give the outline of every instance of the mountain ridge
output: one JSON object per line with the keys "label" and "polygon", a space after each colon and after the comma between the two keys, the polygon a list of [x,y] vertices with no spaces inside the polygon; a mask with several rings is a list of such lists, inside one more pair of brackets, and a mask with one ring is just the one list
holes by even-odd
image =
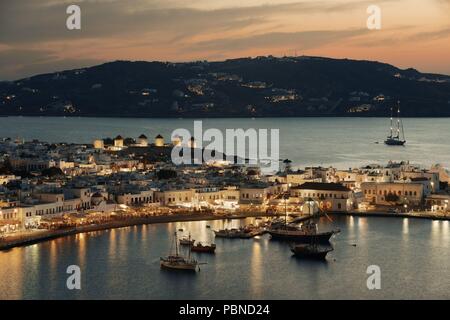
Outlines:
{"label": "mountain ridge", "polygon": [[403,116],[450,116],[450,76],[431,73],[422,73],[413,68],[401,69],[386,63],[364,60],[338,59],[306,56],[278,58],[271,56],[241,58],[210,62],[206,61],[185,62],[135,61],[113,61],[94,66],[38,75],[14,81],[0,82],[0,115],[53,116],[194,117],[280,117],[303,116],[387,116],[400,99]]}

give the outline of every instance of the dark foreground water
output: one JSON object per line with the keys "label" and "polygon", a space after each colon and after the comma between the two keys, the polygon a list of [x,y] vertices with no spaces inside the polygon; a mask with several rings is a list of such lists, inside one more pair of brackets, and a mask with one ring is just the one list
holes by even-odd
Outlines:
{"label": "dark foreground water", "polygon": [[[328,257],[327,262],[305,261],[292,257],[287,244],[270,240],[268,235],[249,240],[233,239],[216,239],[217,251],[214,256],[203,254],[197,257],[206,263],[197,274],[189,274],[160,270],[159,257],[169,251],[172,233],[179,228],[189,230],[195,239],[207,242],[213,238],[213,232],[205,226],[211,225],[212,229],[235,226],[255,221],[251,219],[227,221],[208,221],[138,226],[72,236],[0,253],[0,299],[7,299],[167,299],[359,299],[450,298],[450,279],[449,275],[450,259],[450,222],[397,218],[361,218],[340,216],[335,218],[332,225],[327,219],[320,222],[320,229],[341,228],[341,233],[332,240],[335,250]],[[66,288],[66,267],[75,264],[81,266],[82,286],[80,291],[71,291]],[[378,265],[381,269],[381,290],[368,290],[366,284],[368,265]]]}

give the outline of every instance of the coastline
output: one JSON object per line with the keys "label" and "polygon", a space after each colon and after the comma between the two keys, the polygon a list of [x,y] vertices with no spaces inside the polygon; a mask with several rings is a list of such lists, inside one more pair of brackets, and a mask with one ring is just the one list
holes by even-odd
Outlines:
{"label": "coastline", "polygon": [[268,214],[264,212],[248,212],[226,216],[220,216],[212,214],[184,214],[134,218],[130,219],[112,221],[107,223],[90,225],[60,230],[44,230],[38,234],[32,234],[23,236],[11,237],[11,239],[0,239],[0,251],[3,251],[18,247],[26,246],[62,237],[83,233],[127,227],[138,225],[192,221],[212,220],[235,219],[242,219],[252,217],[277,217],[281,215],[277,214]]}
{"label": "coastline", "polygon": [[430,220],[450,220],[450,216],[446,215],[429,213],[427,212],[409,212],[391,213],[379,211],[371,211],[365,212],[353,211],[348,212],[333,212],[332,214],[349,216],[364,217],[378,217],[401,218],[423,219]]}
{"label": "coastline", "polygon": [[[31,234],[23,236],[11,237],[11,239],[0,239],[0,251],[5,251],[17,247],[26,246],[55,239],[58,238],[77,234],[121,228],[139,225],[192,221],[214,220],[233,219],[242,219],[254,217],[276,217],[283,216],[283,214],[268,214],[264,212],[248,212],[225,216],[220,216],[212,214],[181,214],[147,217],[143,217],[113,221],[101,224],[95,224],[60,230],[44,230],[38,234]],[[329,214],[345,216],[366,217],[412,218],[415,219],[440,220],[450,220],[450,216],[446,216],[428,213],[424,214],[411,212],[405,213],[369,212],[362,212],[352,211],[350,212],[330,212]]]}

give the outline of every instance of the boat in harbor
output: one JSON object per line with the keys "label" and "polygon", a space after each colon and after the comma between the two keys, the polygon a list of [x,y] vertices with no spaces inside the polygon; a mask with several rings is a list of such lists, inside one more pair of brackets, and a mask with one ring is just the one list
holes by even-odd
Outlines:
{"label": "boat in harbor", "polygon": [[233,238],[248,239],[262,234],[266,232],[266,229],[261,227],[257,227],[252,225],[247,225],[247,226],[236,229],[237,228],[230,229],[214,230],[215,235],[216,237],[227,238]]}
{"label": "boat in harbor", "polygon": [[216,237],[225,238],[239,238],[242,236],[243,232],[243,231],[239,229],[234,228],[232,229],[228,229],[214,230],[215,235]]}
{"label": "boat in harbor", "polygon": [[161,268],[175,270],[196,271],[199,265],[198,261],[190,257],[191,249],[189,249],[189,253],[188,257],[184,257],[179,254],[177,236],[176,231],[174,235],[175,242],[174,240],[175,246],[175,252],[168,255],[168,256],[160,258],[160,264]]}
{"label": "boat in harbor", "polygon": [[391,108],[390,127],[390,133],[386,140],[383,142],[387,145],[394,146],[403,146],[406,142],[404,132],[403,123],[400,117],[400,108],[399,103],[398,101],[397,110],[397,115],[396,128],[394,128],[393,117],[393,108]]}
{"label": "boat in harbor", "polygon": [[322,247],[318,246],[315,242],[310,244],[295,244],[290,246],[291,251],[293,252],[294,256],[301,258],[310,259],[321,260],[325,260],[326,256],[329,252],[333,251],[333,247],[330,246],[326,247]]}
{"label": "boat in harbor", "polygon": [[180,246],[181,245],[186,245],[190,246],[194,244],[195,243],[195,239],[191,239],[189,234],[189,236],[187,237],[186,237],[179,239]]}
{"label": "boat in harbor", "polygon": [[276,228],[271,228],[267,231],[271,236],[272,239],[281,240],[286,240],[298,242],[309,242],[313,241],[319,243],[328,243],[330,239],[337,231],[318,232],[317,227],[317,223],[310,221],[309,222],[302,224],[300,228],[289,226],[280,227]]}
{"label": "boat in harbor", "polygon": [[212,253],[215,253],[216,246],[217,245],[213,243],[209,245],[204,245],[200,242],[198,242],[198,243],[192,246],[191,249],[192,252]]}
{"label": "boat in harbor", "polygon": [[314,218],[314,214],[311,214],[307,221],[304,221],[298,228],[296,225],[287,223],[287,209],[285,205],[285,215],[284,224],[277,223],[271,226],[267,231],[271,236],[271,239],[278,240],[286,240],[295,242],[310,243],[329,243],[330,238],[335,234],[339,232],[338,230],[329,231],[325,232],[319,232],[317,224],[310,219]]}

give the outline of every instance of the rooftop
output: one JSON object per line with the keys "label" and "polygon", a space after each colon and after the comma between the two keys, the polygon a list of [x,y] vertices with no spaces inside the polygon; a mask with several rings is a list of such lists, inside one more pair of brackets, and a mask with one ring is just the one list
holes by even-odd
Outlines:
{"label": "rooftop", "polygon": [[304,190],[314,190],[335,191],[347,191],[345,192],[351,191],[350,189],[338,183],[327,183],[311,182],[307,182],[299,186],[291,188],[293,189]]}

